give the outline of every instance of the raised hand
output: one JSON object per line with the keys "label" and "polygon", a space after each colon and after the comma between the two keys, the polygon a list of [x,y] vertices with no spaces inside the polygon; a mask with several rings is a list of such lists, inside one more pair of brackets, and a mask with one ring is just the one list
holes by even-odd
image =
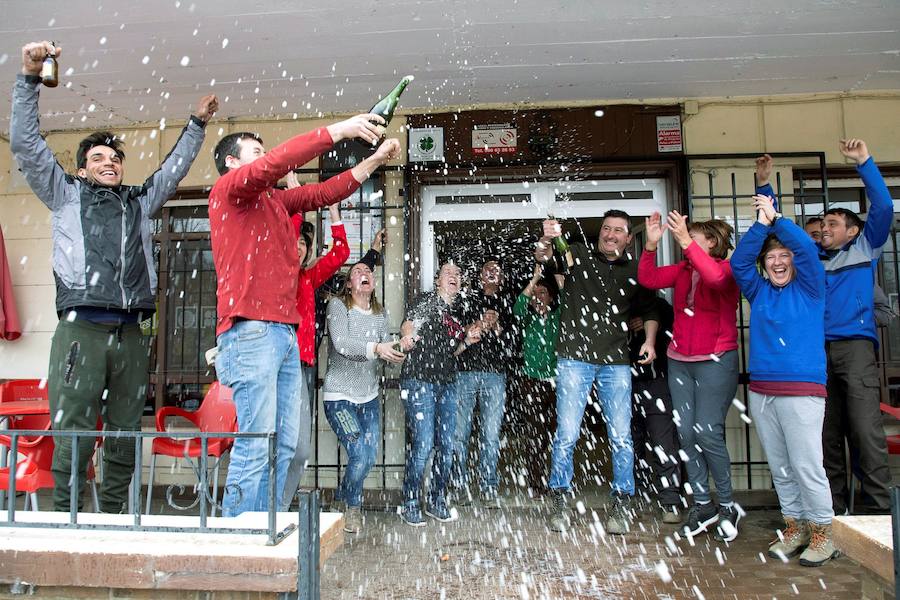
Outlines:
{"label": "raised hand", "polygon": [[846,157],[856,161],[857,165],[861,165],[867,161],[870,156],[866,144],[863,140],[855,138],[848,139],[840,139],[840,152]]}
{"label": "raised hand", "polygon": [[543,221],[543,239],[552,239],[558,237],[562,235],[561,227],[558,221],[554,219],[547,219]]}
{"label": "raised hand", "polygon": [[287,189],[293,189],[301,186],[298,176],[296,172],[292,170],[287,174],[286,179],[286,183]]}
{"label": "raised hand", "polygon": [[771,177],[774,165],[774,159],[768,154],[764,154],[756,159],[756,177],[758,186],[762,186],[768,183]]}
{"label": "raised hand", "polygon": [[663,223],[659,212],[654,211],[650,216],[645,219],[645,229],[646,241],[645,248],[650,251],[655,251],[667,226]]}
{"label": "raised hand", "polygon": [[752,197],[753,207],[757,212],[759,222],[767,226],[771,226],[775,219],[776,212],[774,208],[774,199],[765,195],[755,195]]}
{"label": "raised hand", "polygon": [[395,137],[387,139],[376,149],[371,158],[372,158],[382,165],[398,157],[401,150],[399,141]]}
{"label": "raised hand", "polygon": [[387,238],[387,232],[386,228],[380,228],[376,233],[373,239],[371,247],[376,251],[380,253],[383,251],[384,244]]}
{"label": "raised hand", "polygon": [[197,118],[206,123],[207,123],[217,111],[219,107],[217,96],[215,94],[211,94],[205,96],[198,101],[196,114]]}
{"label": "raised hand", "polygon": [[692,241],[687,224],[688,219],[677,211],[673,210],[668,213],[666,227],[672,231],[673,236],[683,249],[687,248]]}
{"label": "raised hand", "polygon": [[384,119],[378,115],[366,113],[355,116],[343,121],[338,122],[328,126],[327,129],[332,138],[333,143],[346,139],[359,138],[373,145],[380,139],[381,134],[373,121],[385,125]]}
{"label": "raised hand", "polygon": [[32,75],[39,76],[42,69],[42,64],[44,60],[48,55],[52,55],[58,58],[61,54],[61,46],[55,46],[49,41],[27,43],[22,49],[22,73],[25,75]]}

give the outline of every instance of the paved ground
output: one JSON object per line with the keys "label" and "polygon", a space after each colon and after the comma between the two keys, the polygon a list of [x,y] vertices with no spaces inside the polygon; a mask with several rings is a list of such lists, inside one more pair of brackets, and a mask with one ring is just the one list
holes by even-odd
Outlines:
{"label": "paved ground", "polygon": [[650,511],[639,512],[634,532],[625,536],[602,536],[593,522],[605,520],[603,495],[587,499],[571,533],[560,535],[546,529],[540,501],[508,500],[506,510],[490,511],[475,507],[461,508],[459,521],[444,525],[430,520],[425,528],[412,528],[388,511],[366,511],[366,530],[358,537],[348,536],[343,546],[329,559],[322,573],[322,598],[327,600],[372,599],[498,599],[547,600],[560,598],[599,600],[617,598],[666,600],[687,599],[733,599],[814,598],[818,600],[858,600],[861,596],[860,566],[844,557],[823,567],[811,569],[766,558],[765,551],[781,518],[776,510],[750,511],[740,526],[741,535],[732,544],[718,543],[710,535],[696,538],[693,544],[675,533],[675,526],[660,524]]}

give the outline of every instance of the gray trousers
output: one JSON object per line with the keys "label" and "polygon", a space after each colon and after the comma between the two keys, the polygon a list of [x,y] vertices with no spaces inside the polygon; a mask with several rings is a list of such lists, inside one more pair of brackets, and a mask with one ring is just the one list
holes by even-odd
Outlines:
{"label": "gray trousers", "polygon": [[668,377],[673,410],[678,412],[677,428],[681,447],[688,458],[685,466],[695,502],[707,502],[711,500],[708,481],[711,474],[715,483],[719,502],[728,503],[732,501],[732,491],[730,457],[725,442],[725,419],[736,392],[738,380],[738,357],[736,349],[724,353],[719,359],[696,362],[687,362],[669,359]]}
{"label": "gray trousers", "polygon": [[817,524],[830,524],[833,516],[830,487],[824,469],[821,436],[825,412],[825,398],[810,396],[768,396],[749,391],[749,409],[767,458],[783,515],[797,519],[805,519]]}
{"label": "gray trousers", "polygon": [[301,404],[297,446],[295,454],[289,465],[285,479],[284,492],[282,496],[282,503],[278,510],[282,512],[288,511],[291,503],[297,491],[306,467],[312,455],[311,425],[312,419],[312,402],[315,398],[316,367],[307,365],[301,362],[301,388],[299,396]]}

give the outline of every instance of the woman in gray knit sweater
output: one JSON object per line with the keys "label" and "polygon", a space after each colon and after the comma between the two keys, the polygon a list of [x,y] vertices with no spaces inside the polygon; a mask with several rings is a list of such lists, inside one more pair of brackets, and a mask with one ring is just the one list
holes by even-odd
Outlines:
{"label": "woman in gray knit sweater", "polygon": [[363,523],[361,510],[363,483],[375,461],[380,431],[380,404],[379,400],[380,360],[401,364],[405,356],[395,349],[388,338],[385,314],[375,296],[375,283],[373,273],[367,264],[359,262],[352,266],[343,294],[331,299],[327,308],[329,339],[328,365],[323,388],[324,411],[328,421],[348,455],[348,463],[335,498],[347,504],[344,530],[350,533],[360,533]]}

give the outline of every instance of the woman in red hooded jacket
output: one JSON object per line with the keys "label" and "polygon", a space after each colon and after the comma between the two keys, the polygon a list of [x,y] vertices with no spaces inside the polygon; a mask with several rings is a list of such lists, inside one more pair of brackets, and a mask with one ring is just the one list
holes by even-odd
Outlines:
{"label": "woman in red hooded jacket", "polygon": [[[338,205],[329,205],[329,211],[333,244],[329,252],[316,261],[311,230],[304,230],[302,215],[296,214],[291,218],[298,238],[298,255],[300,266],[297,289],[296,304],[300,318],[297,334],[302,373],[301,382],[301,403],[299,437],[295,453],[287,472],[281,510],[287,511],[298,487],[307,463],[311,456],[311,405],[316,378],[315,355],[315,297],[316,289],[330,279],[349,258],[350,252],[345,228],[341,221]],[[292,171],[287,178],[289,188],[299,185],[296,175]]]}
{"label": "woman in red hooded jacket", "polygon": [[[689,484],[693,492],[694,504],[688,513],[684,531],[689,536],[698,535],[714,525],[716,538],[730,543],[737,535],[737,524],[744,512],[732,500],[730,459],[725,441],[725,419],[737,388],[739,367],[738,362],[736,316],[740,293],[727,260],[733,229],[729,224],[716,219],[688,224],[686,217],[673,210],[664,225],[659,212],[646,219],[646,244],[637,269],[639,283],[649,289],[674,288],[674,314],[673,339],[667,351],[669,388]],[[659,267],[656,263],[656,246],[667,228],[684,252],[685,259],[676,265]],[[708,481],[710,474],[715,482],[719,506],[712,502]]]}

